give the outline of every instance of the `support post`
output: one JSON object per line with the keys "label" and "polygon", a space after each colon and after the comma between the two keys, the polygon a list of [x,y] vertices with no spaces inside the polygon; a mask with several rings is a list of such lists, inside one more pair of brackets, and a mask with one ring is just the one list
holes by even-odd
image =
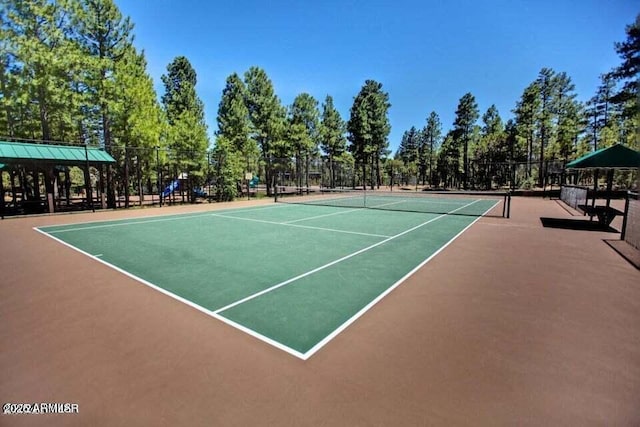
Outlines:
{"label": "support post", "polygon": [[[598,182],[599,170],[595,168],[594,173],[594,185],[592,201],[591,205],[593,209],[595,207],[596,195],[597,197]],[[594,219],[591,215],[590,220]]]}
{"label": "support post", "polygon": [[129,186],[130,182],[129,171],[129,153],[128,148],[126,145],[124,148],[125,152],[124,169],[124,183],[125,205],[125,209],[129,208],[130,200],[130,195]]}
{"label": "support post", "polygon": [[629,207],[631,195],[631,191],[628,190],[626,195],[624,211],[623,217],[623,221],[621,233],[621,240],[625,240],[626,234],[627,222]]}
{"label": "support post", "polygon": [[3,175],[4,171],[0,170],[0,219],[4,219],[5,211],[5,192],[3,180]]}
{"label": "support post", "polygon": [[607,190],[606,208],[608,209],[610,206],[611,197],[612,193],[612,186],[614,174],[614,169],[609,169],[607,172]]}
{"label": "support post", "polygon": [[91,208],[92,212],[95,212],[95,208],[93,202],[93,198],[91,182],[90,175],[90,169],[87,143],[85,143],[85,175],[84,173],[85,179],[85,185],[87,196],[87,200]]}
{"label": "support post", "polygon": [[161,187],[161,173],[159,157],[159,146],[155,146],[156,152],[156,156],[157,178],[157,189],[159,196],[159,206],[162,207],[162,199],[163,195]]}

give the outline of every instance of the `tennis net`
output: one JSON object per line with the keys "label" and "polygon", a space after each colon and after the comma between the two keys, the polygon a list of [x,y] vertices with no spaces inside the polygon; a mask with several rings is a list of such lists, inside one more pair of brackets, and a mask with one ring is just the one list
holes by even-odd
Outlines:
{"label": "tennis net", "polygon": [[510,214],[510,193],[506,192],[448,191],[441,192],[435,191],[372,191],[345,189],[279,187],[276,192],[275,202],[285,203],[354,208],[361,208],[413,212],[475,216],[495,216],[509,218]]}

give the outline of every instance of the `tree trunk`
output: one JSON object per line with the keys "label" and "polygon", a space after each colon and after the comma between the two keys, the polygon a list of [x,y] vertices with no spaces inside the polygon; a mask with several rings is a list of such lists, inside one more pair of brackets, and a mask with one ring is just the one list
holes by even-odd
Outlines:
{"label": "tree trunk", "polygon": [[[113,171],[112,166],[110,163],[107,167],[106,175],[107,193],[107,207],[112,209],[116,207],[115,186],[113,178]],[[113,152],[111,144],[111,138],[109,126],[109,120],[107,114],[108,107],[104,103],[101,107],[103,112],[102,114],[103,136],[106,152],[113,156]]]}
{"label": "tree trunk", "polygon": [[143,182],[141,172],[140,161],[139,154],[136,158],[136,166],[137,178],[138,188],[139,200],[139,204],[141,207],[144,200]]}
{"label": "tree trunk", "polygon": [[335,188],[335,176],[334,172],[333,155],[331,154],[329,154],[330,177],[330,188]]}
{"label": "tree trunk", "polygon": [[307,153],[305,156],[305,179],[306,183],[307,195],[309,192],[309,186],[310,166],[310,161],[309,156]]}
{"label": "tree trunk", "polygon": [[538,179],[538,185],[543,185],[544,177],[544,151],[546,139],[546,127],[544,124],[541,128],[540,152],[539,164]]}
{"label": "tree trunk", "polygon": [[468,175],[469,171],[468,158],[468,141],[466,135],[463,146],[464,153],[463,151],[463,187],[465,190],[468,189]]}
{"label": "tree trunk", "polygon": [[124,184],[125,204],[125,208],[129,208],[130,200],[129,177],[129,160],[128,149],[125,145],[124,173]]}
{"label": "tree trunk", "polygon": [[33,183],[34,197],[35,200],[39,200],[41,196],[40,191],[39,175],[39,171],[35,168],[32,172]]}
{"label": "tree trunk", "polygon": [[38,89],[38,103],[40,119],[41,124],[42,138],[45,141],[50,141],[52,138],[49,124],[48,119],[48,113],[45,98],[44,88],[40,87]]}

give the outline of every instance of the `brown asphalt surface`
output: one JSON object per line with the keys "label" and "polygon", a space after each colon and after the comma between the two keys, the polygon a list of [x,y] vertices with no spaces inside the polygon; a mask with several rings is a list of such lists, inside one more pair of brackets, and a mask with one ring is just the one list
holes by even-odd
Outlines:
{"label": "brown asphalt surface", "polygon": [[0,415],[0,426],[70,425],[87,426],[224,426],[287,425],[295,426],[534,425],[640,425],[640,273],[602,240],[620,238],[616,233],[543,228],[539,217],[570,218],[557,201],[514,197],[511,219],[483,218],[414,275],[307,361],[299,360],[90,259],[32,230],[36,226],[222,208],[230,205],[209,205],[8,219],[0,222],[0,403],[66,402],[79,403],[79,415]]}

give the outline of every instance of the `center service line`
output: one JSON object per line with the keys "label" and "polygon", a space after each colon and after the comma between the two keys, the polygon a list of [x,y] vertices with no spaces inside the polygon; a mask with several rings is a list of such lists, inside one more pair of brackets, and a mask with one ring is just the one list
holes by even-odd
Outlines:
{"label": "center service line", "polygon": [[[332,266],[372,249],[411,232],[448,215],[449,214],[443,214],[438,216],[402,232],[350,254],[326,264],[304,273],[294,277],[268,288],[230,304],[215,311],[214,313],[218,314],[236,306],[244,303],[265,294],[308,276]],[[474,200],[474,201],[455,210],[462,209],[470,205],[479,201],[480,200]]]}

